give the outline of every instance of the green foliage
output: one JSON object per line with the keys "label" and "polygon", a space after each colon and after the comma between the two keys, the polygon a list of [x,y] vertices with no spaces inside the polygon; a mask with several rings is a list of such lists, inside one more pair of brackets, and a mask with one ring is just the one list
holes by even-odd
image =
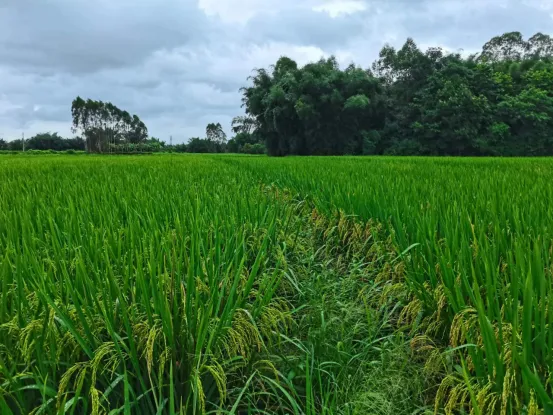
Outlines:
{"label": "green foliage", "polygon": [[183,143],[181,144],[177,144],[173,146],[173,149],[174,151],[179,153],[183,153],[187,151],[187,145]]}
{"label": "green foliage", "polygon": [[247,143],[242,147],[241,152],[247,154],[265,154],[266,150],[264,144],[260,143],[250,144],[251,143]]}
{"label": "green foliage", "polygon": [[224,152],[225,148],[224,144],[208,139],[204,139],[195,137],[190,139],[186,146],[186,151],[190,153],[219,153]]}
{"label": "green foliage", "polygon": [[26,149],[43,150],[54,150],[58,151],[69,150],[85,150],[85,141],[79,137],[65,139],[61,137],[56,133],[41,133],[26,140],[25,147]]}
{"label": "green foliage", "polygon": [[215,143],[220,146],[224,146],[226,143],[226,135],[220,123],[209,123],[206,128],[206,136],[207,140]]}
{"label": "green foliage", "polygon": [[265,139],[269,155],[280,156],[289,154],[310,155],[374,154],[475,155],[553,155],[550,136],[553,129],[553,40],[547,35],[539,33],[526,40],[517,31],[493,38],[485,44],[480,54],[465,58],[458,54],[449,54],[436,47],[422,52],[411,38],[399,50],[385,45],[370,72],[352,65],[341,71],[334,57],[300,67],[288,58],[282,58],[269,70],[257,70],[249,86],[242,89],[244,105],[248,116],[236,120],[237,131],[255,122],[255,131]]}
{"label": "green foliage", "polygon": [[23,151],[23,140],[21,139],[18,139],[9,141],[2,140],[2,150],[19,151]]}
{"label": "green foliage", "polygon": [[371,155],[376,154],[376,150],[378,145],[380,141],[380,136],[379,132],[375,130],[369,131],[363,131],[361,132],[363,140],[362,149],[362,155]]}
{"label": "green foliage", "polygon": [[267,149],[270,155],[301,154],[335,154],[358,153],[362,151],[363,143],[362,131],[374,128],[375,122],[365,115],[377,113],[378,102],[372,99],[378,90],[378,81],[367,72],[352,65],[341,72],[334,58],[319,61],[300,68],[288,58],[281,58],[274,67],[272,73],[260,69],[252,79],[253,86],[242,89],[247,112],[257,120],[259,134],[266,138]]}
{"label": "green foliage", "polygon": [[227,152],[234,153],[241,153],[260,154],[265,153],[265,146],[262,138],[260,134],[256,131],[251,133],[242,131],[237,133],[227,144],[226,148]]}
{"label": "green foliage", "polygon": [[41,155],[52,154],[56,155],[69,154],[86,154],[85,150],[75,150],[71,149],[67,150],[37,150],[32,149],[24,151],[11,150],[0,150],[0,154],[8,154],[31,155]]}
{"label": "green foliage", "polygon": [[484,46],[481,53],[477,57],[478,60],[486,62],[518,62],[524,60],[529,60],[547,58],[553,57],[553,39],[548,35],[537,33],[526,41],[524,40],[523,35],[519,32],[510,32],[493,38],[488,42]]}
{"label": "green foliage", "polygon": [[361,94],[362,95],[356,95],[349,98],[345,101],[344,108],[346,110],[362,110],[366,109],[369,105],[370,104],[370,100],[366,96]]}
{"label": "green foliage", "polygon": [[118,146],[143,143],[148,137],[148,131],[146,125],[141,121],[137,115],[131,115],[127,112],[120,109],[109,102],[96,101],[89,99],[85,101],[82,98],[78,97],[73,101],[71,109],[73,121],[73,131],[79,130],[85,138],[87,151],[100,153],[119,148]]}
{"label": "green foliage", "polygon": [[239,116],[232,119],[232,131],[236,134],[244,133],[247,134],[253,134],[258,127],[256,119],[250,116]]}
{"label": "green foliage", "polygon": [[[47,132],[38,134],[30,138],[25,140],[25,150],[52,150],[56,152],[70,150],[81,151],[85,150],[85,142],[81,137],[67,138],[67,139],[60,136],[56,133],[51,133]],[[22,139],[7,141],[0,139],[0,150],[23,151],[23,143]]]}

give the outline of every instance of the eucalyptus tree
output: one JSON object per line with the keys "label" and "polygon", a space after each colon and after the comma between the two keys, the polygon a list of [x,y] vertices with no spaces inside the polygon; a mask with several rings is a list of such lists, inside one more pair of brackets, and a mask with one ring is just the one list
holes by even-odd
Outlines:
{"label": "eucalyptus tree", "polygon": [[231,125],[232,131],[236,134],[243,133],[250,134],[254,133],[258,126],[258,122],[254,117],[247,115],[244,116],[238,116],[233,118]]}
{"label": "eucalyptus tree", "polygon": [[223,129],[220,123],[209,123],[206,128],[206,138],[211,141],[218,145],[225,145],[227,141],[226,134]]}
{"label": "eucalyptus tree", "polygon": [[127,111],[123,111],[109,102],[96,101],[89,99],[85,101],[81,98],[77,97],[72,104],[73,131],[80,131],[85,139],[87,151],[92,152],[103,152],[118,148],[122,145],[126,145],[130,143],[135,144],[142,142],[148,138],[148,131],[146,126],[137,115],[131,116]]}

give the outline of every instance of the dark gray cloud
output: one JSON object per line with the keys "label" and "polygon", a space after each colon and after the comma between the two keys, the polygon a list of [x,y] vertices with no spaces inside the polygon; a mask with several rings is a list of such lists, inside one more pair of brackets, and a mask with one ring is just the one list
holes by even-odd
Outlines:
{"label": "dark gray cloud", "polygon": [[409,35],[422,47],[440,46],[453,50],[460,48],[477,50],[490,38],[506,31],[519,30],[528,36],[538,31],[553,33],[553,7],[550,1],[534,0],[300,0],[48,0],[0,0],[0,135],[9,138],[48,130],[70,135],[70,103],[77,96],[110,101],[144,119],[153,135],[166,139],[172,134],[175,142],[185,141],[188,137],[202,135],[207,122],[220,122],[229,129],[232,117],[241,113],[239,88],[244,85],[253,68],[270,66],[280,55],[288,55],[303,64],[333,53],[343,65],[353,61],[365,67],[370,66],[385,42],[399,47]]}
{"label": "dark gray cloud", "polygon": [[93,72],[103,68],[117,68],[138,63],[152,53],[162,48],[170,48],[192,43],[198,44],[202,41],[201,30],[206,24],[207,18],[193,3],[174,0],[139,1],[125,0],[98,0],[94,1],[76,0],[12,0],[0,10],[0,60],[19,65],[30,70],[80,72]]}

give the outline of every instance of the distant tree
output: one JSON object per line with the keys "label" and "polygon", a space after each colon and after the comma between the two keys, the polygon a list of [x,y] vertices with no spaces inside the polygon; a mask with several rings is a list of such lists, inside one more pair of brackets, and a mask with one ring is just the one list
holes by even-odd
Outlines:
{"label": "distant tree", "polygon": [[43,150],[52,150],[61,151],[67,149],[65,139],[58,135],[58,133],[51,133],[41,133],[34,136],[27,140],[26,144],[26,148],[30,149]]}
{"label": "distant tree", "polygon": [[187,152],[194,153],[217,153],[217,143],[212,140],[195,137],[191,138],[186,146]]}
{"label": "distant tree", "polygon": [[75,150],[82,151],[86,150],[85,140],[81,137],[72,137],[74,138],[69,138],[65,140],[65,149],[68,150]]}
{"label": "distant tree", "polygon": [[225,145],[227,140],[226,135],[220,123],[209,123],[206,128],[206,136],[207,140],[212,141],[219,145]]}
{"label": "distant tree", "polygon": [[254,117],[245,115],[247,116],[238,116],[232,119],[232,131],[236,134],[243,133],[250,134],[254,133],[258,126],[257,120]]}
{"label": "distant tree", "polygon": [[227,146],[227,152],[238,153],[243,152],[244,146],[249,145],[262,144],[264,148],[263,139],[257,131],[252,133],[242,132],[237,133],[232,139],[228,141]]}
{"label": "distant tree", "polygon": [[[57,133],[44,132],[46,133],[39,133],[25,141],[25,150],[52,150],[56,151],[75,150],[85,150],[85,143],[83,139],[79,137],[77,137],[66,139],[62,137]],[[0,140],[0,150],[8,150],[21,151],[23,148],[23,143],[21,139],[8,142],[4,140]]]}
{"label": "distant tree", "polygon": [[77,97],[72,103],[73,131],[79,130],[85,138],[87,151],[96,152],[104,152],[110,150],[114,146],[136,144],[144,142],[148,137],[148,131],[144,123],[135,115],[131,116],[128,112],[121,110],[109,102],[105,103],[101,101],[87,100]]}
{"label": "distant tree", "polygon": [[506,61],[513,62],[519,62],[524,60],[547,59],[553,57],[553,38],[540,32],[525,40],[520,32],[510,32],[493,38],[484,45],[482,51],[478,56],[478,60],[482,62],[501,62]]}
{"label": "distant tree", "polygon": [[124,135],[124,138],[129,142],[135,144],[143,142],[148,139],[148,131],[144,123],[135,115],[133,115],[129,125],[127,126],[128,130]]}
{"label": "distant tree", "polygon": [[149,140],[148,138],[148,142],[152,143],[156,143],[160,145],[162,147],[166,146],[166,142],[158,138],[152,136]]}
{"label": "distant tree", "polygon": [[166,146],[165,142],[157,138],[153,137],[142,142],[149,148],[150,151],[156,152],[163,151],[163,150]]}
{"label": "distant tree", "polygon": [[364,136],[362,132],[376,127],[379,121],[378,108],[380,104],[376,96],[379,89],[379,81],[367,71],[352,65],[342,72],[335,58],[323,59],[300,68],[290,58],[282,57],[277,62],[271,72],[259,69],[251,79],[253,85],[242,89],[246,111],[250,116],[255,117],[257,124],[256,133],[265,138],[268,154],[277,156],[289,154],[305,155],[310,154],[359,154],[362,150]]}
{"label": "distant tree", "polygon": [[22,151],[23,149],[23,143],[22,139],[17,139],[15,140],[9,141],[7,144],[7,150],[14,151]]}
{"label": "distant tree", "polygon": [[172,147],[174,147],[174,151],[178,153],[182,153],[187,152],[187,145],[183,143],[179,144],[177,144]]}
{"label": "distant tree", "polygon": [[267,151],[264,145],[260,143],[252,144],[246,143],[243,148],[241,152],[247,154],[263,154]]}
{"label": "distant tree", "polygon": [[237,143],[234,138],[231,138],[227,143],[226,147],[226,151],[229,153],[238,153],[239,151],[239,147]]}
{"label": "distant tree", "polygon": [[494,37],[483,46],[482,52],[480,55],[480,60],[493,62],[509,60],[510,61],[517,61],[522,59],[525,55],[528,49],[528,45],[524,40],[522,34],[519,32],[510,32],[502,35]]}
{"label": "distant tree", "polygon": [[549,35],[538,32],[527,41],[526,52],[526,59],[550,59],[553,55],[553,38]]}

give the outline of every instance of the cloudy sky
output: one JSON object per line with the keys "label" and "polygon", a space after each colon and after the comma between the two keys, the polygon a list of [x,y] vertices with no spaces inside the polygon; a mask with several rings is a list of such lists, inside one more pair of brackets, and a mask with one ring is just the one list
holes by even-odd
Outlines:
{"label": "cloudy sky", "polygon": [[538,31],[553,34],[553,0],[153,0],[0,0],[0,138],[12,139],[24,132],[27,137],[38,132],[57,131],[69,137],[71,128],[70,103],[77,96],[108,101],[141,117],[149,128],[150,134],[167,140],[172,134],[175,142],[185,142],[189,137],[203,135],[207,122],[219,122],[229,131],[231,118],[242,113],[239,88],[244,85],[253,68],[269,66],[285,54],[303,64],[334,53],[343,66],[353,61],[364,67],[370,66],[385,42],[400,47],[407,37],[413,37],[420,47],[439,46],[452,50],[476,51],[491,37],[509,31],[520,31],[527,37]]}

